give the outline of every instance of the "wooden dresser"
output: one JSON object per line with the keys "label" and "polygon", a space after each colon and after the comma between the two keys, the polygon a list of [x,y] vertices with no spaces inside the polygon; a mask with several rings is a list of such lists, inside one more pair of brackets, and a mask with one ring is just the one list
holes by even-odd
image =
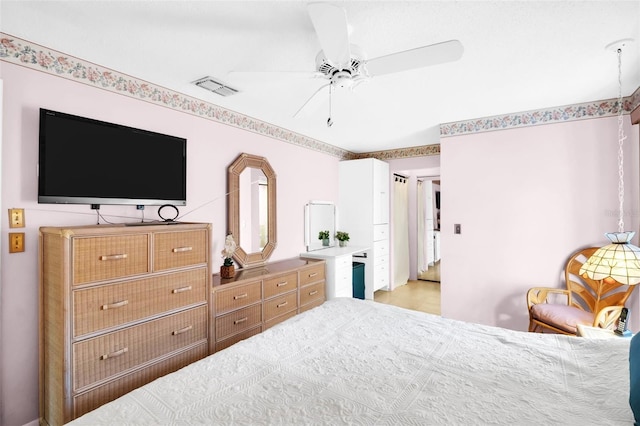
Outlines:
{"label": "wooden dresser", "polygon": [[40,329],[40,415],[42,424],[61,425],[160,376],[171,372],[208,355],[209,308],[211,224],[184,224],[134,226],[104,225],[60,228],[40,227]]}
{"label": "wooden dresser", "polygon": [[213,313],[210,342],[212,352],[219,351],[313,307],[321,305],[325,300],[325,261],[295,258],[271,263],[266,265],[237,271],[235,277],[223,280],[217,273],[213,275],[212,297]]}

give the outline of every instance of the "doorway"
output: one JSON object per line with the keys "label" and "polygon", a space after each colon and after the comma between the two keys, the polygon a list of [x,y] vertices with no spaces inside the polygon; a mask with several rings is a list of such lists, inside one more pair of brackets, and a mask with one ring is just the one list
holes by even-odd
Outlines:
{"label": "doorway", "polygon": [[417,277],[419,280],[430,281],[440,283],[440,267],[441,263],[440,246],[440,176],[426,176],[417,178],[417,189],[418,247]]}

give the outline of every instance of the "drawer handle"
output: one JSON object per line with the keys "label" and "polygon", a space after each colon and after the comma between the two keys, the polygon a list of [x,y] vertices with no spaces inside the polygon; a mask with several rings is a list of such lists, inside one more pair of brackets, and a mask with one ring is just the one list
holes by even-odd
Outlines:
{"label": "drawer handle", "polygon": [[316,290],[311,291],[309,292],[309,296],[312,296],[317,294],[319,292]]}
{"label": "drawer handle", "polygon": [[288,301],[284,301],[284,302],[275,306],[278,308],[279,308],[287,305],[288,303]]}
{"label": "drawer handle", "polygon": [[127,300],[121,300],[123,301],[115,302],[116,303],[102,305],[101,308],[102,310],[106,310],[110,309],[119,308],[124,306],[128,304],[130,302]]}
{"label": "drawer handle", "polygon": [[277,282],[277,287],[281,287],[286,285],[289,283],[286,281],[278,283]]}
{"label": "drawer handle", "polygon": [[179,330],[177,330],[172,332],[172,335],[179,335],[184,333],[193,329],[193,326],[191,325],[188,326],[183,328]]}
{"label": "drawer handle", "polygon": [[128,352],[128,347],[126,347],[124,348],[119,350],[111,353],[100,356],[100,360],[105,360],[109,358],[113,358],[124,355],[124,354]]}
{"label": "drawer handle", "polygon": [[172,251],[174,253],[186,252],[194,250],[193,249],[193,247],[189,246],[185,247],[183,247],[173,248]]}
{"label": "drawer handle", "polygon": [[233,324],[236,325],[247,321],[248,319],[248,317],[245,317],[234,321]]}
{"label": "drawer handle", "polygon": [[100,256],[99,259],[99,260],[103,261],[116,260],[125,259],[129,256],[126,253],[124,254],[104,255]]}
{"label": "drawer handle", "polygon": [[319,273],[315,272],[314,273],[310,273],[308,276],[309,278],[314,277]]}
{"label": "drawer handle", "polygon": [[186,287],[177,288],[172,290],[173,295],[174,294],[183,292],[192,290],[192,286],[184,286]]}
{"label": "drawer handle", "polygon": [[233,297],[235,301],[236,300],[241,299],[243,298],[246,298],[248,295],[249,294],[245,293],[241,295],[237,295]]}

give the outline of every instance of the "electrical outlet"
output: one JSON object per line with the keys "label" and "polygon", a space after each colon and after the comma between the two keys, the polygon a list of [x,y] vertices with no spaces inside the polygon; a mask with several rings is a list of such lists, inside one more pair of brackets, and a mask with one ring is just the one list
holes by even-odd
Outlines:
{"label": "electrical outlet", "polygon": [[9,253],[16,253],[25,251],[24,244],[25,237],[25,233],[9,233]]}
{"label": "electrical outlet", "polygon": [[24,214],[24,209],[13,208],[9,210],[9,224],[10,228],[18,228],[25,227]]}
{"label": "electrical outlet", "polygon": [[454,224],[454,234],[461,234],[461,224]]}

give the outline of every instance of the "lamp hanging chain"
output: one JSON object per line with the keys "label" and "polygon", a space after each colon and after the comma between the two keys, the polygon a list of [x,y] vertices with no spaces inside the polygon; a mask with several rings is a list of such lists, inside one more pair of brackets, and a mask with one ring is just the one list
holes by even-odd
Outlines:
{"label": "lamp hanging chain", "polygon": [[623,110],[622,87],[622,68],[621,63],[622,49],[617,49],[618,59],[618,137],[618,143],[619,147],[618,152],[618,169],[619,181],[618,188],[619,210],[619,214],[618,229],[620,233],[624,232],[624,223],[623,219],[624,213],[624,179],[623,156],[623,146],[625,138],[623,126]]}

